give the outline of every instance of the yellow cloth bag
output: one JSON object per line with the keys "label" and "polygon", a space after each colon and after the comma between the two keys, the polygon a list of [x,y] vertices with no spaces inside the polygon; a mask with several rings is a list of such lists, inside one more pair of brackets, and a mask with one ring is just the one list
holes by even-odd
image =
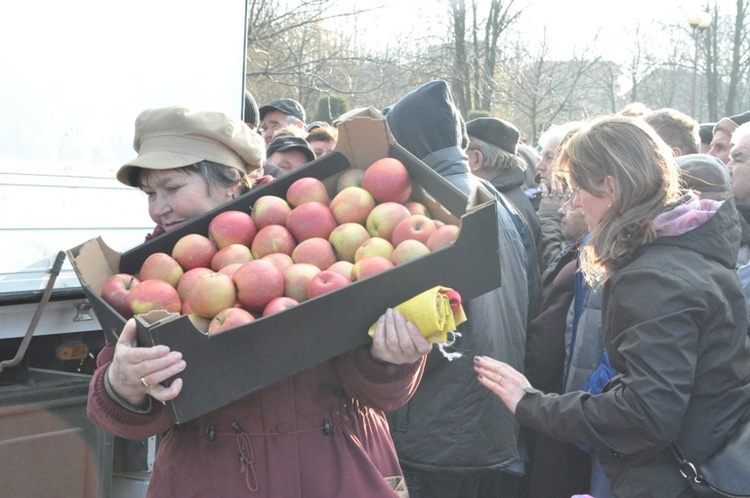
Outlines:
{"label": "yellow cloth bag", "polygon": [[[456,330],[457,326],[467,319],[461,304],[460,295],[454,290],[446,287],[436,286],[396,306],[394,310],[401,312],[407,320],[413,322],[419,329],[422,334],[434,344],[448,343],[448,333]],[[377,324],[373,324],[369,330],[369,334],[372,338]]]}

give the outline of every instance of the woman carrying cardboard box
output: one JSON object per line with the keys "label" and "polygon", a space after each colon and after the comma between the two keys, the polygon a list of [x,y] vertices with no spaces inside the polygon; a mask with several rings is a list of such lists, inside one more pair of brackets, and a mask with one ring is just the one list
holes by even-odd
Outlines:
{"label": "woman carrying cardboard box", "polygon": [[[178,377],[168,387],[160,384],[186,369],[181,353],[165,346],[137,347],[135,321],[129,319],[116,345],[107,345],[97,357],[98,367],[91,381],[88,409],[89,418],[102,429],[123,438],[141,439],[165,432],[156,457],[147,497],[201,496],[366,496],[371,497],[402,496],[406,489],[384,413],[403,405],[415,391],[422,374],[425,357],[432,345],[402,314],[389,309],[377,322],[372,344],[353,350],[185,424],[175,425],[162,403],[179,396],[183,383]],[[142,189],[148,196],[149,214],[157,225],[156,234],[173,229],[241,194],[251,186],[247,174],[261,166],[265,156],[263,140],[241,121],[222,113],[172,107],[146,110],[137,118],[134,145],[139,156],[118,170],[117,178],[124,184]]]}

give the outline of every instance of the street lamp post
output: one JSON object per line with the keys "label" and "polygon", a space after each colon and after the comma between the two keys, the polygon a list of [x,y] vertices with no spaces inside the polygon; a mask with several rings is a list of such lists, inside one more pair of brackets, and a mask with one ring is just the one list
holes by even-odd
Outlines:
{"label": "street lamp post", "polygon": [[694,60],[691,103],[691,116],[696,119],[696,102],[697,80],[698,65],[699,45],[700,34],[711,25],[711,17],[709,13],[704,11],[689,14],[687,20],[692,29],[692,32],[694,40]]}

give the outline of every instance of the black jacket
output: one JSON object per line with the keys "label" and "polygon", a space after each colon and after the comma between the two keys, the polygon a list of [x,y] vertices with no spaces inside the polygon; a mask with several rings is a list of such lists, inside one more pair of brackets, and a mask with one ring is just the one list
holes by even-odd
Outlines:
{"label": "black jacket", "polygon": [[554,397],[531,391],[518,404],[516,417],[521,423],[568,441],[582,443],[594,448],[610,481],[613,493],[619,497],[690,496],[668,446],[676,440],[689,458],[699,463],[717,449],[750,406],[750,343],[746,303],[734,268],[741,235],[734,203],[730,198],[707,221],[682,235],[660,237],[639,249],[627,265],[612,275],[604,286],[602,323],[605,343],[612,365],[622,375],[613,388],[600,395],[574,392]]}

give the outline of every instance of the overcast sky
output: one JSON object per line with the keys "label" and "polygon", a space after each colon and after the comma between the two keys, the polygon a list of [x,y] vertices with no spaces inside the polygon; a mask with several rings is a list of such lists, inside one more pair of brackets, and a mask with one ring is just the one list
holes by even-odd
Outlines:
{"label": "overcast sky", "polygon": [[[541,41],[545,29],[553,57],[570,57],[574,48],[582,49],[590,45],[598,34],[596,49],[606,58],[620,62],[628,59],[628,48],[633,40],[636,26],[640,27],[640,40],[657,39],[665,24],[684,24],[687,30],[687,14],[701,9],[701,1],[692,0],[514,0],[518,9],[525,5],[523,15],[518,25],[530,43]],[[369,43],[390,43],[428,35],[439,36],[445,35],[449,20],[449,0],[351,0],[341,4],[341,8],[384,6],[378,10],[362,15],[357,27],[363,32]],[[734,12],[735,0],[716,0],[724,13],[729,14]],[[478,0],[486,9],[487,0]]]}

